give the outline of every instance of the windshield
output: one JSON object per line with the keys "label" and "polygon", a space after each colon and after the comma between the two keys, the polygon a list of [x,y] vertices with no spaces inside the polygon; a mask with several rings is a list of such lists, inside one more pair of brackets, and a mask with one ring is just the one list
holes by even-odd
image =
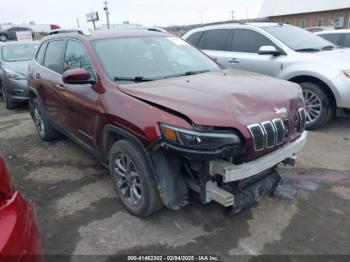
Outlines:
{"label": "windshield", "polygon": [[296,51],[317,51],[331,49],[335,48],[335,45],[314,34],[300,28],[288,25],[284,25],[282,26],[277,26],[262,28],[266,31],[272,35],[283,43],[290,48]]}
{"label": "windshield", "polygon": [[7,62],[11,62],[29,60],[33,59],[36,51],[36,44],[32,43],[34,44],[20,44],[3,46],[2,49],[2,56],[3,60]]}
{"label": "windshield", "polygon": [[184,75],[188,75],[210,71],[216,71],[220,70],[218,65],[186,42],[176,37],[128,37],[124,38],[118,38],[98,40],[93,42],[94,49],[105,71],[110,79],[119,82],[128,82],[149,81]]}

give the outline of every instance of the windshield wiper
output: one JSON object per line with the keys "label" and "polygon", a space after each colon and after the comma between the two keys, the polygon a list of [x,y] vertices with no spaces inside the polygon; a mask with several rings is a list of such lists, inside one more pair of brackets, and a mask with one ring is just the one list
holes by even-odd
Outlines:
{"label": "windshield wiper", "polygon": [[114,77],[114,81],[129,81],[137,83],[140,82],[146,82],[158,80],[160,79],[148,78],[147,78],[140,76],[136,76],[134,77]]}
{"label": "windshield wiper", "polygon": [[183,73],[171,75],[165,76],[164,75],[163,79],[176,77],[187,76],[198,74],[210,72],[210,70],[200,70],[196,71],[188,71]]}
{"label": "windshield wiper", "polygon": [[332,50],[336,48],[332,45],[326,45],[328,46],[324,46],[324,47],[320,49],[323,50]]}
{"label": "windshield wiper", "polygon": [[321,49],[313,48],[304,48],[300,49],[297,49],[294,51],[299,52],[319,52],[320,50]]}

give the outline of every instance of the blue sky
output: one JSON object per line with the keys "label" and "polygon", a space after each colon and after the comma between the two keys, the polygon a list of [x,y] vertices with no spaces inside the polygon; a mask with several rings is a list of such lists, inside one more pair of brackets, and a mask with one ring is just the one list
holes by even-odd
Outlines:
{"label": "blue sky", "polygon": [[[243,1],[229,0],[143,0],[109,0],[111,16],[111,23],[120,23],[127,21],[138,23],[148,26],[158,25],[161,26],[166,26],[174,24],[185,24],[200,23],[202,15],[204,23],[215,21],[226,20],[231,19],[231,11],[235,10],[235,17],[239,19],[257,17],[263,4],[263,0],[247,0]],[[8,22],[17,23],[27,23],[32,20],[38,23],[55,23],[67,27],[76,26],[76,19],[78,18],[81,25],[86,26],[86,13],[93,11],[98,11],[101,18],[100,24],[105,23],[105,16],[103,10],[103,0],[0,0],[0,23]]]}

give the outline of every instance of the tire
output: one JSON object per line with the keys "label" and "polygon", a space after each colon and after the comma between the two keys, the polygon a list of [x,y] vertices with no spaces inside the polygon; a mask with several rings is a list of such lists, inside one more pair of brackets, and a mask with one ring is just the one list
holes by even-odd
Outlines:
{"label": "tire", "polygon": [[145,155],[135,144],[126,140],[122,140],[114,143],[111,149],[109,157],[109,166],[111,178],[123,205],[130,213],[139,217],[145,217],[151,215],[163,207],[163,203],[160,197],[156,182],[152,173]]}
{"label": "tire", "polygon": [[5,105],[8,110],[12,110],[16,108],[16,104],[13,102],[12,97],[7,94],[6,89],[2,88],[1,87],[2,91],[3,97],[5,104]]}
{"label": "tire", "polygon": [[30,112],[34,122],[40,138],[44,141],[51,141],[55,139],[59,136],[58,132],[54,129],[48,120],[43,112],[43,111],[37,98],[30,98]]}
{"label": "tire", "polygon": [[8,38],[7,39],[7,35],[3,34],[1,34],[0,37],[0,41],[2,42],[6,42]]}
{"label": "tire", "polygon": [[299,83],[303,90],[303,93],[306,105],[307,118],[306,127],[307,130],[311,130],[319,128],[325,125],[331,121],[335,114],[335,108],[332,104],[330,99],[320,86],[314,83],[308,82]]}

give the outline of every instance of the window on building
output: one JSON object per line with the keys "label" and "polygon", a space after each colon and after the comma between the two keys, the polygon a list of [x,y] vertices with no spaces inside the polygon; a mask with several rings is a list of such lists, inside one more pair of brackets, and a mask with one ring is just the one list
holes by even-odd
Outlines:
{"label": "window on building", "polygon": [[301,20],[300,22],[300,26],[301,28],[305,28],[306,26],[306,21],[305,20]]}
{"label": "window on building", "polygon": [[323,25],[323,18],[318,18],[317,22],[317,26],[320,27],[324,26]]}

